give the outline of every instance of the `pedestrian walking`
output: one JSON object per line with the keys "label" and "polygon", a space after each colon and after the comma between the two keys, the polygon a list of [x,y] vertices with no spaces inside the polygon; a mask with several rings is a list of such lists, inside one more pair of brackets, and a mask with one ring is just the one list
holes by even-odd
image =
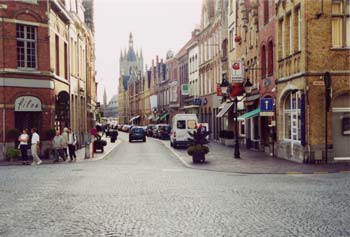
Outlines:
{"label": "pedestrian walking", "polygon": [[28,165],[28,154],[27,156],[28,145],[29,137],[27,129],[23,129],[22,132],[23,133],[19,136],[18,141],[20,142],[19,146],[20,152],[21,150],[21,155],[23,162],[22,164],[24,165]]}
{"label": "pedestrian walking", "polygon": [[54,163],[60,162],[59,161],[59,157],[61,156],[64,162],[66,159],[64,155],[63,148],[63,137],[61,135],[59,130],[57,130],[56,133],[55,137],[53,138],[52,143],[54,151]]}
{"label": "pedestrian walking", "polygon": [[40,165],[42,162],[37,153],[39,148],[40,141],[40,137],[38,133],[36,128],[32,128],[31,131],[32,135],[31,142],[31,152],[33,157],[33,161],[32,165]]}
{"label": "pedestrian walking", "polygon": [[66,126],[63,130],[62,136],[63,148],[63,152],[66,160],[68,157],[68,151],[67,153],[68,147],[68,129]]}
{"label": "pedestrian walking", "polygon": [[77,141],[76,135],[73,132],[71,128],[69,128],[68,131],[68,145],[69,151],[70,161],[76,160],[76,156],[75,152]]}

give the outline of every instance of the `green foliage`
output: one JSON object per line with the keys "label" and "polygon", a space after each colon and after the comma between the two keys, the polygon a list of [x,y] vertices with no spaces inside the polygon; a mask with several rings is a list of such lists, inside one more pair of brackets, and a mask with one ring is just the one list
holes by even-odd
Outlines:
{"label": "green foliage", "polygon": [[47,139],[51,140],[55,137],[56,131],[56,130],[52,128],[48,128],[50,129],[47,129],[46,134]]}
{"label": "green foliage", "polygon": [[101,117],[100,113],[96,113],[96,121],[100,123],[101,121]]}
{"label": "green foliage", "polygon": [[6,152],[6,158],[10,161],[11,161],[15,158],[19,156],[20,153],[18,149],[11,147],[9,147]]}
{"label": "green foliage", "polygon": [[16,141],[20,135],[20,131],[19,130],[15,128],[12,128],[8,130],[6,134],[7,139],[11,140],[12,141]]}
{"label": "green foliage", "polygon": [[207,146],[199,145],[194,145],[189,147],[188,147],[187,151],[188,155],[192,156],[193,155],[196,153],[201,153],[205,154],[209,153],[209,148]]}

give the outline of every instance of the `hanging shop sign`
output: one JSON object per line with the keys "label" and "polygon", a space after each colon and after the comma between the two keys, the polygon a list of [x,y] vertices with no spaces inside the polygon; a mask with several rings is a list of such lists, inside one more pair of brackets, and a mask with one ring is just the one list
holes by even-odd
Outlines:
{"label": "hanging shop sign", "polygon": [[244,66],[242,62],[243,61],[236,61],[232,63],[231,68],[231,74],[232,82],[237,83],[243,83],[244,79]]}
{"label": "hanging shop sign", "polygon": [[182,84],[181,87],[181,94],[184,95],[189,95],[189,85],[187,84]]}
{"label": "hanging shop sign", "polygon": [[18,97],[15,102],[15,111],[18,112],[41,112],[42,110],[42,106],[41,102],[37,97],[29,96],[21,96],[23,97]]}

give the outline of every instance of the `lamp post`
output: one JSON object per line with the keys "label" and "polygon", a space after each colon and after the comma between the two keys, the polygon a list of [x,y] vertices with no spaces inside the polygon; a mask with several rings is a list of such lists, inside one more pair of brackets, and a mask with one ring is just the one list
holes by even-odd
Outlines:
{"label": "lamp post", "polygon": [[[239,136],[238,121],[238,102],[240,102],[244,97],[240,100],[239,101],[237,96],[233,99],[234,107],[234,111],[235,129],[235,138],[234,155],[234,159],[239,159],[241,158],[240,155]],[[246,82],[244,85],[244,89],[247,94],[251,93],[251,92],[253,85],[249,80],[249,78],[247,78]]]}

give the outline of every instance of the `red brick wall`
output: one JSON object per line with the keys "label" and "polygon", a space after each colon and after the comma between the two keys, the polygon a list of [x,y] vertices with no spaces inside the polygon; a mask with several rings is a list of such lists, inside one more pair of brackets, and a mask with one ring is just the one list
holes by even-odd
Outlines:
{"label": "red brick wall", "polygon": [[[38,4],[29,4],[20,2],[12,1],[6,1],[0,0],[0,4],[4,4],[7,5],[7,10],[0,9],[0,16],[10,19],[14,19],[23,21],[27,21],[44,24],[47,24],[46,7],[46,1],[38,1]],[[8,22],[1,22],[0,27],[0,46],[2,50],[0,52],[3,52],[3,55],[0,55],[0,68],[16,68],[16,24]],[[37,59],[37,69],[40,71],[50,71],[50,60],[49,62],[50,54],[49,48],[48,27],[38,26],[37,29],[37,50],[38,54]]]}
{"label": "red brick wall", "polygon": [[[259,66],[263,65],[262,61],[261,52],[262,46],[265,45],[266,49],[266,59],[268,56],[268,44],[271,39],[273,42],[273,59],[274,57],[273,63],[274,73],[276,70],[276,65],[275,61],[276,57],[275,34],[275,6],[274,1],[264,0],[259,2],[258,14],[259,20],[258,47],[259,45]],[[267,76],[266,79],[261,79],[263,70],[260,69],[259,72],[260,95],[263,97],[267,95],[273,96],[272,90],[275,86],[275,73],[271,76]],[[264,1],[269,1],[269,20],[266,25],[264,19],[265,6]],[[267,60],[265,64],[266,66],[266,72],[268,71],[267,67],[269,66]],[[266,83],[266,80],[270,80],[271,84]]]}

